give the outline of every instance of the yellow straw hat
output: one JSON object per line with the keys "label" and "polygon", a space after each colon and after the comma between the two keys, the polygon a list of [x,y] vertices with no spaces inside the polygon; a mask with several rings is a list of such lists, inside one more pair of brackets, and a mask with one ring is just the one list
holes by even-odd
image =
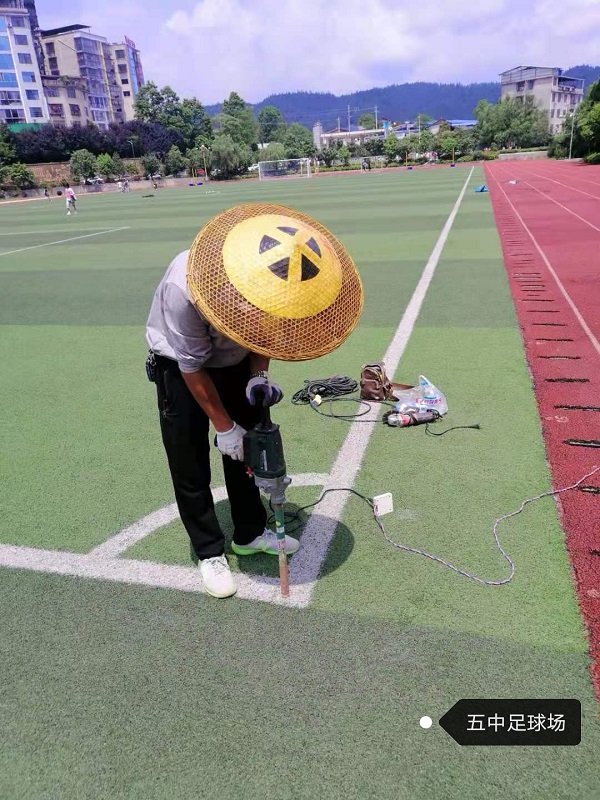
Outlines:
{"label": "yellow straw hat", "polygon": [[250,203],[237,206],[218,214],[203,227],[191,247],[187,267],[188,287],[196,307],[215,329],[247,349],[282,361],[298,361],[312,359],[327,354],[343,343],[358,323],[363,304],[363,288],[357,269],[345,248],[327,229],[308,216],[287,207],[268,203]]}

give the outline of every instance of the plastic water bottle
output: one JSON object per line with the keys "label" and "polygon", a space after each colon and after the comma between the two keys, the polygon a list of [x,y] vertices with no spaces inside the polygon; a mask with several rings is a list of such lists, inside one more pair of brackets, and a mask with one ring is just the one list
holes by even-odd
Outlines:
{"label": "plastic water bottle", "polygon": [[436,411],[441,415],[446,414],[448,409],[446,398],[440,390],[436,387],[424,376],[420,374],[419,379],[420,398],[422,410],[432,410]]}

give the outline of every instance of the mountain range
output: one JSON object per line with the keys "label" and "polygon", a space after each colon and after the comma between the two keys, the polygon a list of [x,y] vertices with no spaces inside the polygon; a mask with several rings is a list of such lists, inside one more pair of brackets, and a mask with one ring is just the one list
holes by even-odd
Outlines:
{"label": "mountain range", "polygon": [[[302,91],[271,95],[253,106],[256,113],[266,105],[273,105],[281,111],[287,123],[299,122],[311,129],[315,122],[320,120],[326,130],[336,128],[339,117],[342,128],[347,126],[349,106],[352,125],[356,124],[361,114],[366,111],[372,111],[376,105],[379,118],[401,121],[414,119],[419,113],[427,114],[434,119],[472,119],[475,107],[481,98],[495,103],[500,97],[500,82],[473,83],[465,85],[422,82],[416,82],[379,87],[339,96],[333,94]],[[600,78],[600,66],[578,65],[565,70],[566,74],[585,79],[585,86]],[[207,111],[212,115],[219,113],[221,105],[207,106]]]}

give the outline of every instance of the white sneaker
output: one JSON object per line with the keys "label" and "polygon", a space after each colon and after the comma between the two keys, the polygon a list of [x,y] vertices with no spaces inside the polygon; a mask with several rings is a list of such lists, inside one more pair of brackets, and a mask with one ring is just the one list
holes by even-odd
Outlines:
{"label": "white sneaker", "polygon": [[213,597],[224,598],[234,595],[237,590],[237,585],[233,577],[226,559],[224,555],[215,557],[202,560],[199,565],[205,591]]}
{"label": "white sneaker", "polygon": [[[264,553],[274,555],[278,555],[278,545],[276,533],[266,528],[262,535],[261,535],[248,544],[241,546],[232,541],[232,551],[238,555],[250,555],[260,553]],[[300,545],[299,541],[289,536],[285,536],[285,551],[288,556],[298,551]]]}

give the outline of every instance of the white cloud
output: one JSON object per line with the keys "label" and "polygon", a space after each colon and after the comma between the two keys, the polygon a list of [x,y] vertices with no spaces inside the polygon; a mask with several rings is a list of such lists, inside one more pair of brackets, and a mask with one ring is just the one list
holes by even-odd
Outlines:
{"label": "white cloud", "polygon": [[272,93],[298,90],[331,91],[337,94],[394,83],[422,80],[445,82],[495,80],[500,71],[524,63],[566,67],[579,62],[597,63],[600,32],[600,0],[456,0],[447,6],[437,0],[421,0],[411,3],[406,0],[194,0],[110,0],[74,0],[78,8],[73,14],[92,26],[97,33],[120,39],[124,33],[135,39],[141,50],[146,77],[162,85],[169,83],[183,96],[195,95],[205,103],[219,102],[234,90],[253,103]]}

